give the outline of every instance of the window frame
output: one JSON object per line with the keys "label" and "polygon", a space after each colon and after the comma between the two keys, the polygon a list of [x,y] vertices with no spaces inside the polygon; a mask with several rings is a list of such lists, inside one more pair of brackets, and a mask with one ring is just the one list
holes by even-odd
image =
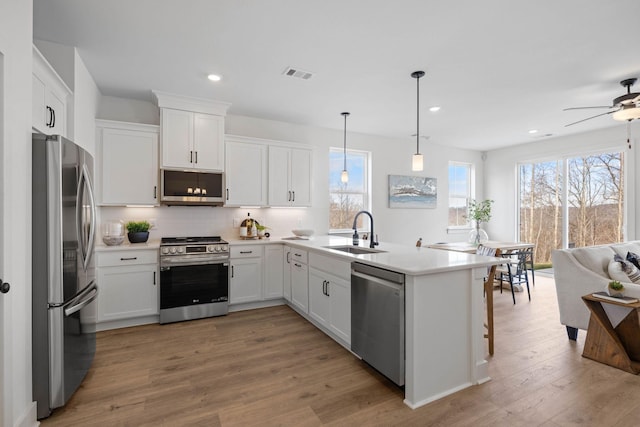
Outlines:
{"label": "window frame", "polygon": [[[465,225],[449,225],[449,218],[450,200],[452,196],[452,192],[451,181],[449,180],[450,174],[449,174],[451,166],[458,167],[462,166],[467,168],[468,174],[468,182],[466,199],[467,207],[470,200],[475,199],[475,164],[470,162],[453,161],[449,161],[447,169],[448,186],[447,209],[447,233],[467,232],[473,229],[471,222],[468,218]],[[462,198],[461,196],[455,195],[456,198]]]}
{"label": "window frame", "polygon": [[[328,194],[330,198],[332,194],[338,193],[347,194],[363,194],[363,205],[365,210],[371,211],[372,201],[372,151],[352,149],[346,148],[347,156],[350,154],[365,155],[363,177],[364,187],[364,192],[358,192],[350,191],[346,192],[340,191],[336,192],[332,190],[331,183],[329,182]],[[329,176],[331,176],[331,153],[339,153],[342,157],[344,154],[344,147],[329,147]],[[331,229],[329,223],[328,234],[351,234],[353,228],[337,229]],[[358,231],[362,231],[364,229],[358,229]],[[330,218],[330,209],[329,211],[329,220]],[[343,170],[340,167],[340,172]]]}

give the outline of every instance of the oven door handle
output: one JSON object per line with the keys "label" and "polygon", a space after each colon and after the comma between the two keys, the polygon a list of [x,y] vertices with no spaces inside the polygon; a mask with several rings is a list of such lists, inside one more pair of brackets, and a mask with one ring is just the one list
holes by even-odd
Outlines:
{"label": "oven door handle", "polygon": [[174,262],[161,262],[160,265],[161,269],[165,270],[163,269],[174,267],[185,267],[197,265],[213,265],[222,264],[226,266],[230,265],[228,260],[188,260],[190,261]]}

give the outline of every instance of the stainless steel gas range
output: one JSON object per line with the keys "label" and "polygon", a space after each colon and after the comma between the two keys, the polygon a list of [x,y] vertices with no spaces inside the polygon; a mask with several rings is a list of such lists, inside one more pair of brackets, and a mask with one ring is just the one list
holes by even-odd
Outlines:
{"label": "stainless steel gas range", "polygon": [[229,244],[218,236],[208,237],[176,237],[162,238],[160,246],[160,324],[223,315],[228,314],[229,286],[228,270],[229,266]]}

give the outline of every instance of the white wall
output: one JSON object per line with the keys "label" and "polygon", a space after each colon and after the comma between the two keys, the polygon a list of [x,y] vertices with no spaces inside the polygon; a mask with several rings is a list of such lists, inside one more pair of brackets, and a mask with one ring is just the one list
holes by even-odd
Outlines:
{"label": "white wall", "polygon": [[517,174],[517,162],[557,159],[565,157],[586,155],[607,150],[625,152],[626,158],[627,174],[625,178],[627,203],[626,232],[626,240],[637,240],[636,225],[640,219],[640,211],[636,206],[639,200],[640,186],[636,185],[635,175],[636,166],[640,160],[638,140],[640,141],[640,123],[634,122],[632,126],[632,136],[635,136],[632,149],[628,150],[626,142],[627,135],[626,124],[620,123],[605,129],[562,137],[548,139],[488,152],[485,164],[485,196],[495,201],[492,212],[492,220],[485,226],[491,239],[511,241],[516,238]]}
{"label": "white wall", "polygon": [[0,234],[0,277],[12,285],[9,293],[0,295],[0,367],[2,380],[0,396],[0,427],[35,425],[35,405],[32,401],[31,384],[31,200],[31,82],[32,56],[32,0],[6,0],[0,2],[0,53],[4,76],[0,83],[1,110],[0,127],[0,192],[2,196],[0,207],[0,219],[2,230]]}
{"label": "white wall", "polygon": [[[465,240],[467,235],[447,235],[446,228],[448,211],[447,168],[449,160],[475,163],[478,177],[482,177],[483,167],[480,152],[455,149],[429,143],[420,145],[425,157],[425,171],[416,175],[438,178],[438,205],[436,209],[388,209],[388,174],[411,175],[411,156],[415,148],[415,141],[409,137],[402,140],[348,132],[347,139],[348,148],[372,152],[372,190],[373,196],[372,211],[375,223],[375,230],[381,241],[414,245],[417,238],[422,237],[425,242]],[[225,133],[230,134],[306,144],[314,147],[313,170],[313,200],[311,208],[284,209],[254,209],[251,214],[272,228],[272,234],[280,236],[290,235],[290,230],[301,226],[312,228],[319,234],[326,234],[328,230],[328,167],[330,146],[342,148],[343,131],[326,129],[235,115],[228,115],[225,124]],[[150,237],[157,238],[170,234],[181,235],[206,231],[232,238],[237,232],[233,227],[233,219],[246,217],[246,209],[194,207],[161,207],[148,209],[142,214],[139,208],[102,208],[102,220],[144,216],[157,219],[157,230]],[[152,104],[111,97],[103,97],[98,112],[98,118],[138,122],[141,117],[148,117],[153,110],[156,120],[146,123],[157,124],[158,110]],[[482,197],[482,180],[478,179],[478,197]],[[335,120],[340,123],[341,118],[338,112]],[[130,112],[130,118],[123,112]]]}

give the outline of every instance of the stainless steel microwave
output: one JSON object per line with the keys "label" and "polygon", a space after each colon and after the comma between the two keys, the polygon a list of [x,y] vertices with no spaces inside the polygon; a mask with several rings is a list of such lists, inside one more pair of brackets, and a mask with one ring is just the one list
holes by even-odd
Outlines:
{"label": "stainless steel microwave", "polygon": [[219,206],[223,205],[224,199],[224,173],[200,172],[184,171],[161,169],[161,203],[168,205],[198,205]]}

